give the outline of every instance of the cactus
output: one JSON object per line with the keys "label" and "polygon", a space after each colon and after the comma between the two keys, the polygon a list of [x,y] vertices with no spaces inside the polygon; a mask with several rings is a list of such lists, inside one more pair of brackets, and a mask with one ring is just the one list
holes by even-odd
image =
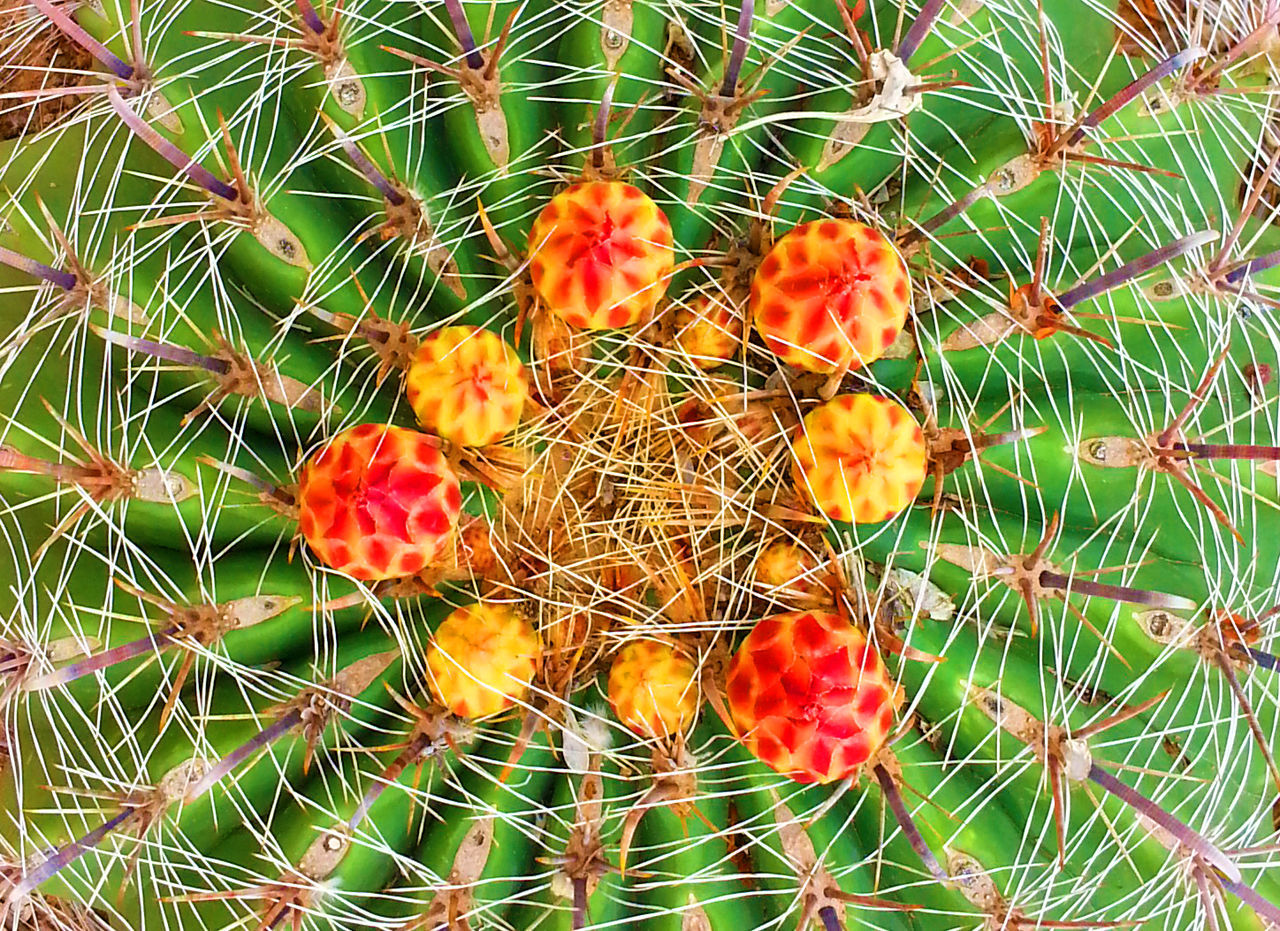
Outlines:
{"label": "cactus", "polygon": [[3,39],[5,125],[20,129],[1,149],[0,558],[0,928],[47,929],[792,928],[1280,928],[1277,620],[1280,616],[1280,408],[1277,404],[1280,144],[1271,107],[1280,79],[1278,0],[745,0],[740,7],[661,0],[353,0],[332,4],[32,0]]}

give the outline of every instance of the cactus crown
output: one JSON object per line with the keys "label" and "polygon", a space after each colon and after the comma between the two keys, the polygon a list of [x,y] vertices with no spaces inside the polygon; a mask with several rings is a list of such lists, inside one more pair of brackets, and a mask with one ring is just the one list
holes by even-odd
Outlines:
{"label": "cactus crown", "polygon": [[1280,74],[1279,0],[744,0],[740,8],[665,0],[360,0],[323,4],[36,0],[15,14],[0,63],[22,77],[1,95],[14,137],[0,154],[0,274],[7,324],[0,336],[0,590],[0,927],[29,928],[677,928],[1280,927],[1275,619],[1280,616],[1280,416],[1275,385],[1280,141],[1270,109]]}

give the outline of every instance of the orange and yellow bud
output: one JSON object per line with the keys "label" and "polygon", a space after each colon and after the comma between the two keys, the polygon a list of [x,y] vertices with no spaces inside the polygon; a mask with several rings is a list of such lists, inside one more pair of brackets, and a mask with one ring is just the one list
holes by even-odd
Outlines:
{"label": "orange and yellow bud", "polygon": [[759,265],[751,287],[749,306],[757,328],[768,347],[785,362],[820,374],[858,368],[879,358],[903,330],[910,305],[910,282],[905,264],[890,241],[875,229],[851,220],[829,219],[801,224],[779,239]]}
{"label": "orange and yellow bud", "polygon": [[472,326],[454,326],[441,329],[423,340],[408,370],[405,383],[408,400],[422,426],[457,445],[477,447],[494,443],[515,428],[521,417],[530,391],[524,367],[514,349],[493,332]]}
{"label": "orange and yellow bud", "polygon": [[484,718],[510,708],[525,697],[535,674],[540,657],[538,633],[512,605],[482,602],[456,609],[436,629],[426,655],[431,688],[441,704],[460,717]]}
{"label": "orange and yellow bud", "polygon": [[297,498],[300,530],[315,556],[326,565],[361,580],[380,580],[415,575],[443,555],[457,522],[461,504],[460,484],[432,437],[414,431],[374,424],[362,424],[341,433],[300,469]]}
{"label": "orange and yellow bud", "polygon": [[591,330],[627,327],[650,314],[665,291],[674,262],[673,239],[669,221],[654,201],[634,186],[618,181],[589,181],[575,184],[557,194],[536,218],[529,235],[530,275],[541,302],[570,325]]}
{"label": "orange and yellow bud", "polygon": [[749,751],[772,769],[801,783],[828,783],[852,776],[885,742],[901,697],[878,654],[862,633],[837,614],[809,611],[780,614],[758,622],[735,653],[727,673],[726,698],[738,735]]}
{"label": "orange and yellow bud", "polygon": [[771,597],[785,599],[790,603],[809,602],[820,599],[830,601],[832,597],[830,591],[823,582],[823,576],[819,573],[817,561],[809,551],[792,540],[780,539],[767,544],[755,560],[755,583]]}
{"label": "orange and yellow bud", "polygon": [[742,324],[740,316],[720,294],[714,297],[701,292],[687,303],[679,306],[675,312],[676,341],[692,364],[704,369],[713,369],[736,356],[742,346]]}
{"label": "orange and yellow bud", "polygon": [[665,737],[682,732],[694,720],[699,702],[699,688],[695,664],[668,645],[652,640],[637,640],[626,644],[614,658],[608,678],[608,696],[615,715],[628,728],[644,737]]}
{"label": "orange and yellow bud", "polygon": [[888,519],[907,507],[920,491],[926,477],[927,449],[921,428],[908,411],[894,400],[863,394],[839,396],[809,412],[798,429],[792,448],[794,482],[809,496],[816,508],[832,520],[867,524]]}

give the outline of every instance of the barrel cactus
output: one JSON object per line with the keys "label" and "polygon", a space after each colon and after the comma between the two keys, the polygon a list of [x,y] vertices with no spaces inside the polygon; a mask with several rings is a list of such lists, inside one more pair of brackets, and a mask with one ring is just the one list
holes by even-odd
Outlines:
{"label": "barrel cactus", "polygon": [[0,533],[0,921],[17,929],[856,928],[1280,928],[1277,620],[1280,616],[1280,407],[1277,403],[1280,138],[1272,112],[1280,68],[1277,0],[613,0],[33,1],[8,13],[0,236]]}

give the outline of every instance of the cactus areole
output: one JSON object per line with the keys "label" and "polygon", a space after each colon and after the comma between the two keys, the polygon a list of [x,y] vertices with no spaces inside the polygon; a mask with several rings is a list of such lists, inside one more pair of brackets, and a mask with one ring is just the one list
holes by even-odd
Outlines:
{"label": "cactus areole", "polygon": [[298,484],[299,525],[303,535],[315,556],[328,566],[362,580],[380,580],[414,575],[442,555],[449,543],[461,506],[460,484],[435,443],[427,435],[400,428],[364,424],[340,433],[303,467]]}
{"label": "cactus areole", "polygon": [[902,331],[910,305],[911,288],[905,263],[885,236],[871,227],[850,220],[828,219],[803,223],[782,236],[760,263],[751,287],[749,309],[768,348],[785,362],[814,372],[825,373],[859,368],[879,359]]}
{"label": "cactus areole", "polygon": [[740,737],[750,752],[779,773],[804,783],[826,783],[850,777],[880,748],[890,731],[898,698],[897,690],[876,650],[860,631],[839,615],[818,611],[784,613],[759,621],[739,647],[730,664],[727,679],[728,706]]}
{"label": "cactus areole", "polygon": [[674,261],[672,230],[664,213],[653,200],[636,187],[619,181],[587,181],[575,184],[554,196],[537,217],[529,233],[530,268],[533,284],[542,302],[570,325],[591,330],[626,327],[636,323],[653,310],[665,292]]}

